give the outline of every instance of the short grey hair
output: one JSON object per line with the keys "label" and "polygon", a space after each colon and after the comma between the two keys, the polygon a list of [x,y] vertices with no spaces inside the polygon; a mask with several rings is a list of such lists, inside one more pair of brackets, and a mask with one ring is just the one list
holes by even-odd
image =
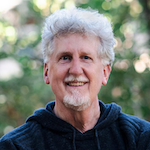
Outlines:
{"label": "short grey hair", "polygon": [[54,37],[65,34],[74,33],[80,33],[84,35],[93,35],[97,36],[100,40],[100,45],[98,49],[98,53],[102,61],[103,65],[108,65],[108,64],[112,65],[115,56],[113,48],[115,44],[115,41],[112,29],[111,24],[106,17],[96,11],[91,9],[73,8],[71,9],[63,9],[56,11],[48,17],[46,19],[44,28],[42,36],[42,49],[43,53],[44,61],[45,62],[49,61],[50,57],[50,56],[54,50],[53,41]]}

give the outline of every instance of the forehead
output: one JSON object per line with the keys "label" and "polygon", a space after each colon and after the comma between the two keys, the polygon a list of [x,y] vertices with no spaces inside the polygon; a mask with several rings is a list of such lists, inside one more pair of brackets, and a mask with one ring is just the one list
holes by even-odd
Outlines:
{"label": "forehead", "polygon": [[72,34],[62,35],[54,38],[54,53],[58,53],[66,51],[71,52],[77,52],[75,51],[82,52],[86,52],[91,53],[95,52],[97,53],[98,48],[100,41],[98,37],[91,35],[89,36],[81,34],[76,33]]}

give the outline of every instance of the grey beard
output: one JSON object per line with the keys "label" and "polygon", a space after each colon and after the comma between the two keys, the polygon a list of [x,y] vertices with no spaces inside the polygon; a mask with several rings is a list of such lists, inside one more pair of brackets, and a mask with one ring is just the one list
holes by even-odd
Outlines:
{"label": "grey beard", "polygon": [[67,107],[72,109],[76,111],[82,111],[86,109],[86,108],[90,106],[90,101],[91,101],[89,97],[85,96],[81,96],[81,94],[76,90],[71,92],[73,93],[71,94],[67,94],[69,95],[64,96],[63,101],[64,105]]}

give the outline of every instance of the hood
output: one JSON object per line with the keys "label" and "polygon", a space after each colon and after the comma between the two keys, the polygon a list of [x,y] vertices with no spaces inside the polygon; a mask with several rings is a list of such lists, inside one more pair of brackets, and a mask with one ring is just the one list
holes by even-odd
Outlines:
{"label": "hood", "polygon": [[31,122],[29,121],[36,122],[45,128],[46,128],[53,132],[54,133],[58,134],[65,138],[72,140],[73,146],[73,150],[76,150],[76,140],[84,140],[89,139],[95,137],[95,138],[97,145],[98,150],[102,149],[100,147],[98,131],[102,130],[102,129],[106,128],[116,120],[119,116],[121,108],[117,105],[114,103],[109,104],[105,104],[100,101],[99,102],[101,113],[101,115],[97,123],[94,128],[84,133],[79,132],[79,131],[70,124],[55,116],[54,112],[53,114],[53,109],[55,105],[55,102],[51,102],[47,104],[46,108],[40,109],[35,111],[33,115],[28,118],[26,122]]}
{"label": "hood", "polygon": [[[54,131],[65,134],[65,133],[69,134],[67,133],[71,132],[71,134],[74,127],[70,124],[55,116],[54,112],[53,114],[53,109],[55,105],[55,103],[54,101],[49,103],[46,106],[46,108],[36,110],[33,115],[28,118],[26,122],[33,121],[35,121],[42,125],[43,127],[48,128]],[[99,101],[101,113],[101,115],[97,123],[93,129],[97,129],[100,130],[107,127],[108,126],[116,120],[117,120],[118,117],[120,113],[121,107],[114,103],[108,104],[104,104],[103,102]]]}
{"label": "hood", "polygon": [[74,127],[70,124],[59,118],[53,113],[53,109],[55,105],[55,101],[53,101],[49,103],[46,106],[46,108],[42,108],[35,111],[33,115],[32,115],[28,118],[27,118],[26,122],[30,122],[32,121],[36,122],[45,128],[46,128],[53,131],[54,132],[61,134],[64,136],[68,137],[69,139],[72,138],[72,132]]}

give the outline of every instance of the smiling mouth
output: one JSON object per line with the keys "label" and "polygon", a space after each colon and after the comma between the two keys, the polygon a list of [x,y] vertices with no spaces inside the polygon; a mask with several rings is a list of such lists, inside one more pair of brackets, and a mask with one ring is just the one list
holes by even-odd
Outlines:
{"label": "smiling mouth", "polygon": [[70,82],[65,84],[68,84],[66,85],[73,86],[81,86],[87,83],[88,82]]}

